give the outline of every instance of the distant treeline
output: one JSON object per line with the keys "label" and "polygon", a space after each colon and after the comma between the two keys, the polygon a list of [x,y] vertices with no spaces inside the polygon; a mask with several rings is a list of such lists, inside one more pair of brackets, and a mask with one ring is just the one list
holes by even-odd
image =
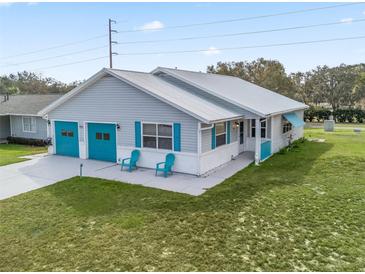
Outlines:
{"label": "distant treeline", "polygon": [[363,108],[365,100],[365,64],[349,65],[342,64],[336,67],[319,66],[312,70],[305,72],[299,72],[287,74],[283,65],[279,61],[260,58],[250,62],[245,61],[237,62],[218,62],[216,65],[208,66],[207,71],[213,73],[236,76],[294,99],[305,103],[311,106],[328,106],[328,109],[335,111],[339,109],[346,109]]}
{"label": "distant treeline", "polygon": [[79,84],[82,82],[80,81],[76,81],[69,84],[63,83],[52,78],[48,77],[43,77],[39,74],[31,72],[23,71],[16,74],[12,74],[0,76],[0,94],[38,94],[61,93],[65,93],[69,91]]}

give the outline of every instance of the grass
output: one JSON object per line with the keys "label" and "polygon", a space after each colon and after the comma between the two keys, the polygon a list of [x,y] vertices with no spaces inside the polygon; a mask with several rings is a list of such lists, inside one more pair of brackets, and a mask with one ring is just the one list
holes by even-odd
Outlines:
{"label": "grass", "polygon": [[[365,128],[365,123],[335,123],[335,128]],[[317,127],[323,128],[323,122],[307,122],[306,124],[306,128],[319,128]]]}
{"label": "grass", "polygon": [[348,130],[325,133],[319,129],[310,129],[305,131],[307,136],[326,139],[326,143],[305,142],[295,145],[292,150],[275,155],[258,167],[253,165],[243,170],[203,195],[196,197],[92,178],[75,178],[5,200],[0,201],[0,271],[252,271],[365,271],[365,133],[358,135]]}
{"label": "grass", "polygon": [[26,161],[26,159],[20,158],[18,157],[23,156],[36,154],[45,152],[48,150],[44,147],[31,146],[12,144],[0,144],[0,166],[2,166],[19,162]]}

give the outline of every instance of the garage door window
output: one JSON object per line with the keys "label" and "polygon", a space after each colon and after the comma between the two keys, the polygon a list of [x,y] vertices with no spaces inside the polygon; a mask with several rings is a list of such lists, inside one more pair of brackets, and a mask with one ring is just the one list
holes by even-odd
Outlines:
{"label": "garage door window", "polygon": [[145,123],[144,123],[143,124],[143,147],[147,148],[151,148],[168,150],[172,150],[172,125],[170,124]]}
{"label": "garage door window", "polygon": [[74,132],[72,131],[70,131],[63,129],[61,131],[61,136],[66,137],[74,137]]}
{"label": "garage door window", "polygon": [[110,133],[97,132],[96,135],[96,140],[102,140],[109,141],[110,139]]}

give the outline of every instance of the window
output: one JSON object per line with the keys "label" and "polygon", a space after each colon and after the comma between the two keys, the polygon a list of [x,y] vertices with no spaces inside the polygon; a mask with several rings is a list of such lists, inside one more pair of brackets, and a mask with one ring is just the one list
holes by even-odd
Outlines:
{"label": "window", "polygon": [[96,140],[102,140],[102,133],[98,132],[96,134]]}
{"label": "window", "polygon": [[68,137],[73,137],[74,135],[73,131],[68,131],[67,134]]}
{"label": "window", "polygon": [[256,131],[256,121],[255,119],[251,119],[251,137],[255,137]]}
{"label": "window", "polygon": [[292,130],[292,124],[288,121],[285,119],[284,118],[283,123],[282,130],[283,134]]}
{"label": "window", "polygon": [[35,117],[22,117],[23,127],[23,132],[30,132],[35,133],[36,131],[36,121]]}
{"label": "window", "polygon": [[227,144],[226,143],[226,124],[224,121],[223,123],[219,123],[215,124],[216,132],[216,147]]}
{"label": "window", "polygon": [[266,123],[267,125],[266,119],[262,119],[264,120],[261,120],[261,138],[266,138]]}
{"label": "window", "polygon": [[[266,119],[260,119],[261,127],[261,138],[266,138]],[[255,119],[251,119],[251,137],[253,137],[253,139],[256,135],[256,121]]]}
{"label": "window", "polygon": [[63,129],[62,128],[61,135],[62,136],[68,137],[67,136],[67,131]]}
{"label": "window", "polygon": [[172,125],[166,124],[143,123],[143,147],[150,148],[156,148],[161,149],[172,150]]}
{"label": "window", "polygon": [[107,141],[111,140],[110,139],[110,134],[108,133],[103,133],[103,139]]}

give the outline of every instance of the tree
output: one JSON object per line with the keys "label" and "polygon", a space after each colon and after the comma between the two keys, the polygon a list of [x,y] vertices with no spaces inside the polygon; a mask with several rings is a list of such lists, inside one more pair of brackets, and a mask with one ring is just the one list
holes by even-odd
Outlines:
{"label": "tree", "polygon": [[363,74],[359,72],[359,66],[347,66],[343,64],[333,68],[326,67],[328,66],[317,67],[317,69],[312,71],[313,75],[312,80],[313,88],[317,100],[330,104],[331,108],[335,111],[341,107],[347,107],[351,108],[365,96],[365,82]]}
{"label": "tree", "polygon": [[299,100],[308,105],[309,104],[316,101],[316,99],[317,95],[314,93],[312,79],[313,74],[310,72],[296,72],[298,73],[293,73],[289,76],[292,82],[292,86],[295,94],[295,99]]}
{"label": "tree", "polygon": [[19,94],[35,94],[58,93],[65,93],[81,83],[79,80],[69,84],[66,84],[49,77],[45,78],[38,74],[31,72],[23,71],[16,74],[12,74],[6,75],[0,77],[0,93]]}
{"label": "tree", "polygon": [[238,62],[218,62],[216,66],[212,65],[207,67],[207,72],[212,73],[235,76],[263,87],[272,90],[290,97],[295,97],[291,80],[286,73],[283,65],[279,61],[273,60],[267,60],[263,58],[260,58],[251,62],[244,61]]}

